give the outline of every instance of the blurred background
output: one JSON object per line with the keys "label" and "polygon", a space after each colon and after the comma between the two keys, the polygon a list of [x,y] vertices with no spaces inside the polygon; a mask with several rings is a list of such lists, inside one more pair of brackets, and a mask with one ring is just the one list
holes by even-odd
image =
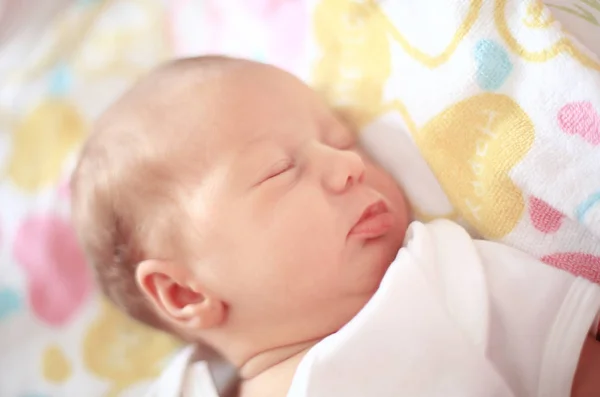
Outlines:
{"label": "blurred background", "polygon": [[[97,293],[69,222],[69,178],[78,150],[99,113],[139,76],[162,61],[174,57],[216,53],[245,57],[275,64],[305,79],[311,71],[308,52],[316,52],[309,42],[312,32],[310,9],[321,0],[0,0],[0,218],[0,397],[124,397],[141,395],[177,347],[177,343],[166,336],[144,328],[126,319],[103,301]],[[547,4],[574,33],[600,27],[600,0],[548,0]],[[335,52],[340,42],[346,40],[332,31],[320,38]],[[600,34],[579,37],[596,54],[600,53]],[[325,13],[321,23],[324,28],[336,21],[338,16]],[[362,3],[376,0],[335,0],[330,4]],[[327,77],[338,70],[326,69]]]}
{"label": "blurred background", "polygon": [[274,63],[293,72],[304,70],[304,40],[308,26],[305,1],[241,0],[0,0],[0,202],[0,397],[140,396],[178,345],[171,339],[127,320],[102,300],[94,289],[92,280],[69,223],[69,177],[78,150],[96,116],[141,74],[163,60],[176,56],[220,52]]}

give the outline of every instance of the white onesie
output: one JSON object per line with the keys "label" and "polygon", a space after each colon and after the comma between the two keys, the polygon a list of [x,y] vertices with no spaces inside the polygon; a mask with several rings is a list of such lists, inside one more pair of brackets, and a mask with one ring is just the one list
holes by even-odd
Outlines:
{"label": "white onesie", "polygon": [[[586,280],[546,265],[519,251],[497,243],[474,240],[459,226],[449,221],[436,221],[426,225],[416,222],[410,226],[404,246],[388,270],[377,292],[362,310],[341,330],[318,343],[306,355],[296,371],[288,397],[441,396],[479,397],[484,396],[527,396],[562,397],[569,396],[581,348],[600,307],[600,287]],[[191,351],[183,352],[159,380],[152,396],[216,397],[217,393],[205,363],[188,364]],[[156,390],[172,390],[171,394],[158,394]]]}

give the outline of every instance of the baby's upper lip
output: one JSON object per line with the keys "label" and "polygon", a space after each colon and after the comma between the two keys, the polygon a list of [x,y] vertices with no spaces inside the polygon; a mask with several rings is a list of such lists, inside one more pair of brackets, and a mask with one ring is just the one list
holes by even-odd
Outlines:
{"label": "baby's upper lip", "polygon": [[380,198],[367,205],[361,213],[359,218],[353,223],[352,228],[350,232],[360,223],[372,217],[376,216],[380,214],[389,212],[389,207],[383,199]]}

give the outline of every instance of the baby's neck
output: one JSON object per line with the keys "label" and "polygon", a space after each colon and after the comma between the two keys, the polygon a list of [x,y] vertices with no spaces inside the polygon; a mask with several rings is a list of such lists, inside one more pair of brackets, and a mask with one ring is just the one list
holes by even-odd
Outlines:
{"label": "baby's neck", "polygon": [[313,340],[296,344],[273,349],[261,353],[253,357],[249,360],[240,368],[239,372],[241,379],[239,397],[285,397],[291,384],[296,370],[302,359],[305,355],[319,340]]}

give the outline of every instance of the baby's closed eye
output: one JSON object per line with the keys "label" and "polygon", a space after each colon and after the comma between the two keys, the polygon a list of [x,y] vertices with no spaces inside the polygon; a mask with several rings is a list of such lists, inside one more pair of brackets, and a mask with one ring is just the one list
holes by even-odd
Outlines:
{"label": "baby's closed eye", "polygon": [[273,164],[268,170],[261,180],[261,183],[271,179],[275,178],[284,174],[292,170],[295,166],[294,160],[290,158],[286,158],[278,161]]}

